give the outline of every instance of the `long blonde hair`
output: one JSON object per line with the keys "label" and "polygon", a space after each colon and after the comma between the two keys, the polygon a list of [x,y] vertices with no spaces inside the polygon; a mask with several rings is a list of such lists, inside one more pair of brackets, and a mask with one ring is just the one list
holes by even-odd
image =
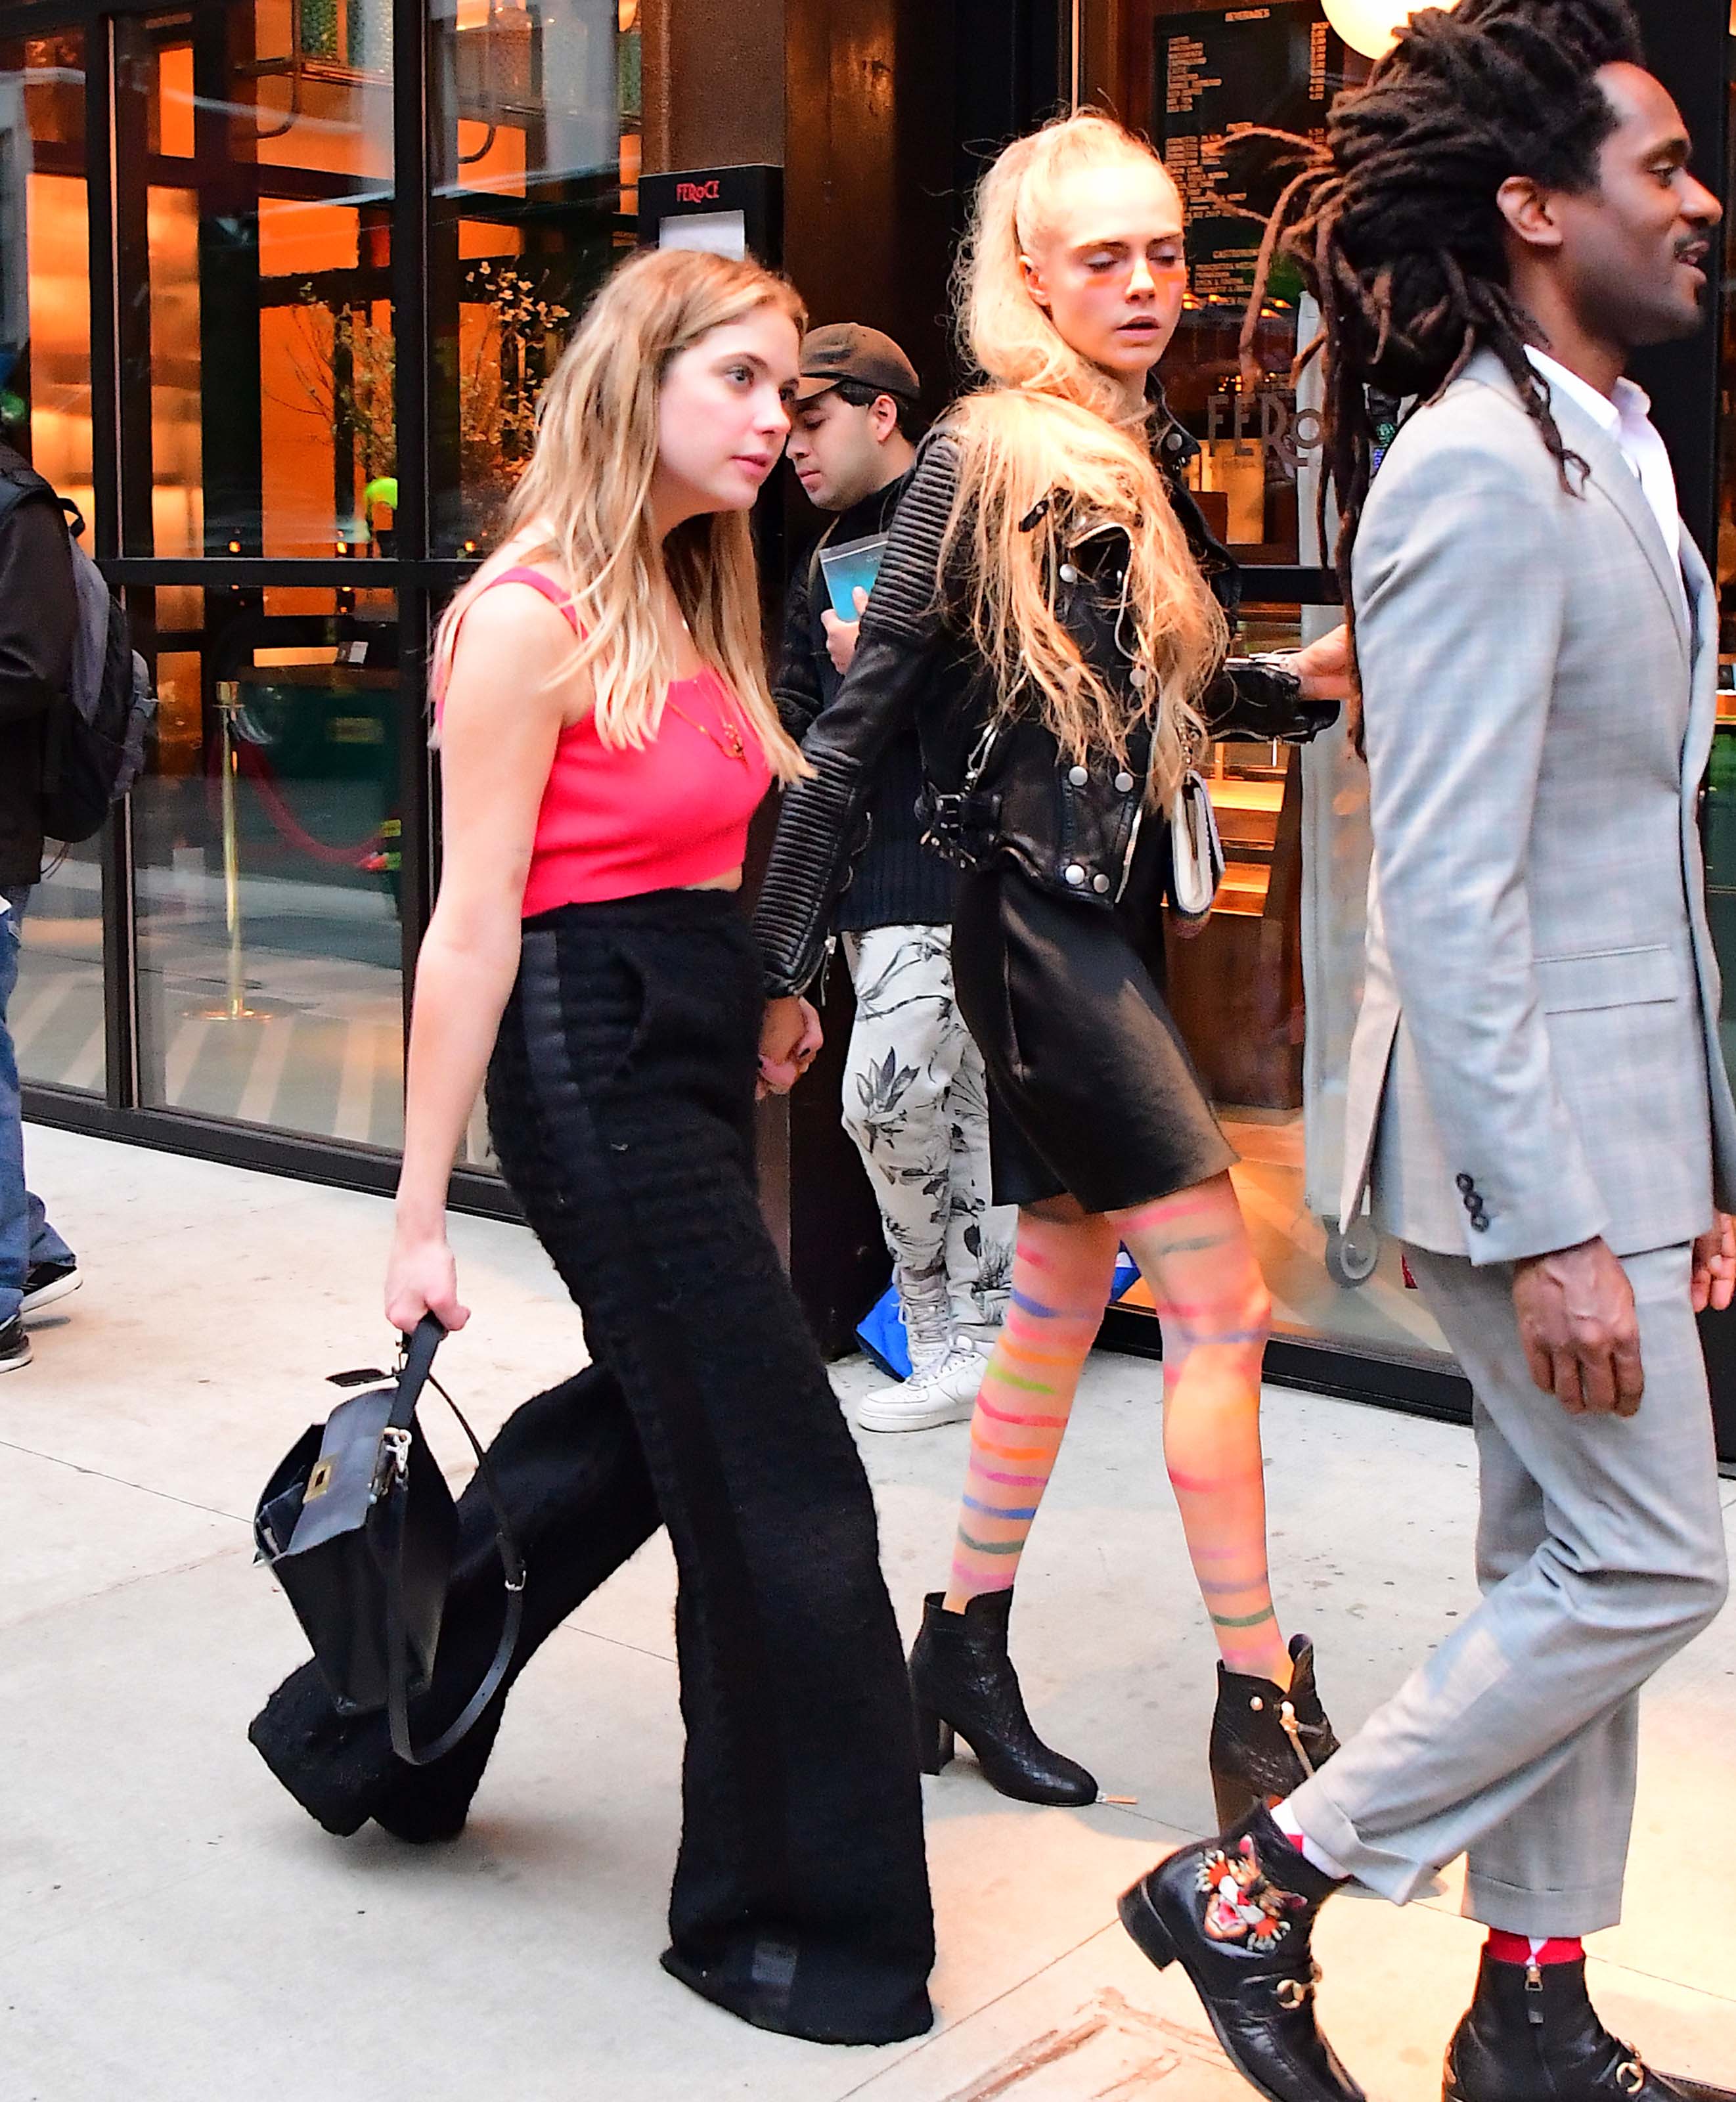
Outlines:
{"label": "long blonde hair", "polygon": [[[1106,116],[1086,113],[1058,121],[1005,149],[981,180],[956,277],[961,346],[990,384],[956,406],[948,422],[961,439],[963,468],[942,573],[964,575],[965,612],[973,643],[996,673],[1003,708],[1010,712],[1034,691],[1046,725],[1072,760],[1105,753],[1125,763],[1132,735],[1151,730],[1150,791],[1155,801],[1167,802],[1203,729],[1196,705],[1228,650],[1227,624],[1195,563],[1149,446],[1146,419],[1131,424],[1109,379],[1066,342],[1025,285],[1020,259],[1044,244],[1056,187],[1074,171],[1115,163],[1158,163],[1149,147]],[[1130,706],[1086,665],[1051,604],[1048,579],[1087,521],[1120,524],[1132,541],[1123,636],[1150,676]]]}
{"label": "long blonde hair", "polygon": [[[657,736],[676,663],[657,615],[659,578],[666,574],[700,657],[726,677],[777,778],[787,783],[808,770],[780,721],[767,682],[752,534],[746,512],[720,512],[693,517],[659,541],[649,503],[659,451],[659,392],[670,362],[708,334],[772,305],[803,330],[806,313],[793,286],[757,264],[701,251],[655,251],[637,254],[618,268],[594,299],[541,396],[536,449],[504,512],[502,539],[534,536],[517,557],[552,557],[570,579],[578,638],[564,674],[588,675],[596,693],[594,721],[605,746],[642,747]],[[464,612],[499,566],[494,563],[463,586],[446,610],[434,638],[432,685],[443,691]]]}

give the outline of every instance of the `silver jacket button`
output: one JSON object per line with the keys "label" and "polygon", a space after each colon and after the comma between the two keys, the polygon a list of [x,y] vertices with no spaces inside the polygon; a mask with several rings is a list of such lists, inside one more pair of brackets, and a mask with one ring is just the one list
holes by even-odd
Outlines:
{"label": "silver jacket button", "polygon": [[1083,866],[1074,863],[1067,866],[1064,871],[1065,880],[1071,886],[1083,886],[1087,878],[1087,872]]}
{"label": "silver jacket button", "polygon": [[1070,784],[1076,788],[1082,788],[1087,785],[1089,778],[1088,771],[1084,766],[1076,765],[1070,769],[1067,778]]}
{"label": "silver jacket button", "polygon": [[1107,875],[1099,872],[1092,880],[1092,889],[1099,894],[1107,894],[1110,887],[1110,880]]}
{"label": "silver jacket button", "polygon": [[1114,785],[1117,792],[1124,795],[1131,793],[1136,786],[1135,776],[1124,770],[1115,775]]}
{"label": "silver jacket button", "polygon": [[1079,574],[1076,567],[1070,563],[1063,563],[1060,567],[1058,574],[1061,580],[1070,585],[1078,582]]}

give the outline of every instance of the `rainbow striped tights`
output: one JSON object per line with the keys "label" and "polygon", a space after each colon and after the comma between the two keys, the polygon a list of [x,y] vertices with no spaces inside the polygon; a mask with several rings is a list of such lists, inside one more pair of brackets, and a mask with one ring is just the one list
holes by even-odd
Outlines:
{"label": "rainbow striped tights", "polygon": [[974,1597],[1011,1588],[1065,1434],[1078,1380],[1107,1302],[1118,1244],[1124,1241],[1152,1285],[1164,1333],[1164,1453],[1202,1598],[1226,1665],[1288,1686],[1291,1666],[1271,1599],[1267,1565],[1264,1473],[1259,1425],[1260,1362],[1269,1328],[1269,1302],[1228,1173],[1197,1188],[1129,1212],[1060,1221],[1021,1213],[1009,1315],[984,1377],[972,1425],[971,1452],[945,1606],[958,1612]]}

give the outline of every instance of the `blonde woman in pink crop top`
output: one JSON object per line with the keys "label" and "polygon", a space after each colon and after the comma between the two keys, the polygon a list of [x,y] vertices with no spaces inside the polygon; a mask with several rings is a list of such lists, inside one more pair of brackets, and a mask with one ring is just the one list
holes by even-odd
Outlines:
{"label": "blonde woman in pink crop top", "polygon": [[[590,1364],[511,1417],[489,1455],[528,1571],[515,1676],[544,1638],[659,1526],[669,1528],[680,1576],[676,1623],[687,1741],[681,1844],[662,1962],[673,1978],[752,2024],[826,2042],[890,2042],[927,2029],[933,1942],[910,1693],[862,1467],[760,1212],[753,1173],[755,1087],[790,1084],[818,1040],[813,1023],[782,1067],[761,1072],[762,969],[738,896],[748,823],[773,782],[805,772],[768,694],[748,512],[785,444],[803,313],[792,289],[753,264],[682,251],[636,256],[600,292],[544,392],[537,451],[507,510],[503,548],[453,603],[436,638],[445,832],[441,894],[417,968],[405,1148],[385,1301],[392,1323],[466,1324],[445,1222],[449,1173],[485,1075],[491,1132],[504,1174],[584,1318],[574,1358]],[[341,1717],[312,1664],[279,1687],[250,1734],[276,1776],[329,1830],[349,1834],[371,1818],[406,1842],[454,1837],[481,1779],[506,1694],[452,1753],[414,1769],[392,1756],[383,1716]],[[411,1719],[426,1743],[462,1708],[498,1638],[499,1575],[485,1498],[461,1500],[461,1534],[432,1683]]]}

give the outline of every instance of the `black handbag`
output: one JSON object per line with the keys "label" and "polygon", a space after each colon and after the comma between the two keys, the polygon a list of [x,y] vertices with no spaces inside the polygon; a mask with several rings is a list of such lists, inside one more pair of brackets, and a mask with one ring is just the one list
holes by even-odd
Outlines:
{"label": "black handbag", "polygon": [[[524,1568],[482,1447],[450,1396],[431,1376],[434,1355],[446,1331],[430,1314],[404,1345],[396,1381],[352,1395],[295,1443],[267,1483],[255,1514],[255,1543],[296,1612],[340,1713],[354,1716],[387,1710],[394,1753],[410,1765],[432,1764],[455,1746],[484,1714],[510,1668],[523,1615]],[[489,1668],[458,1716],[432,1743],[418,1750],[410,1739],[409,1702],[430,1683],[458,1530],[456,1509],[443,1475],[415,1418],[418,1399],[429,1383],[448,1402],[476,1455],[478,1477],[493,1512],[504,1577],[504,1615],[499,1642]]]}

